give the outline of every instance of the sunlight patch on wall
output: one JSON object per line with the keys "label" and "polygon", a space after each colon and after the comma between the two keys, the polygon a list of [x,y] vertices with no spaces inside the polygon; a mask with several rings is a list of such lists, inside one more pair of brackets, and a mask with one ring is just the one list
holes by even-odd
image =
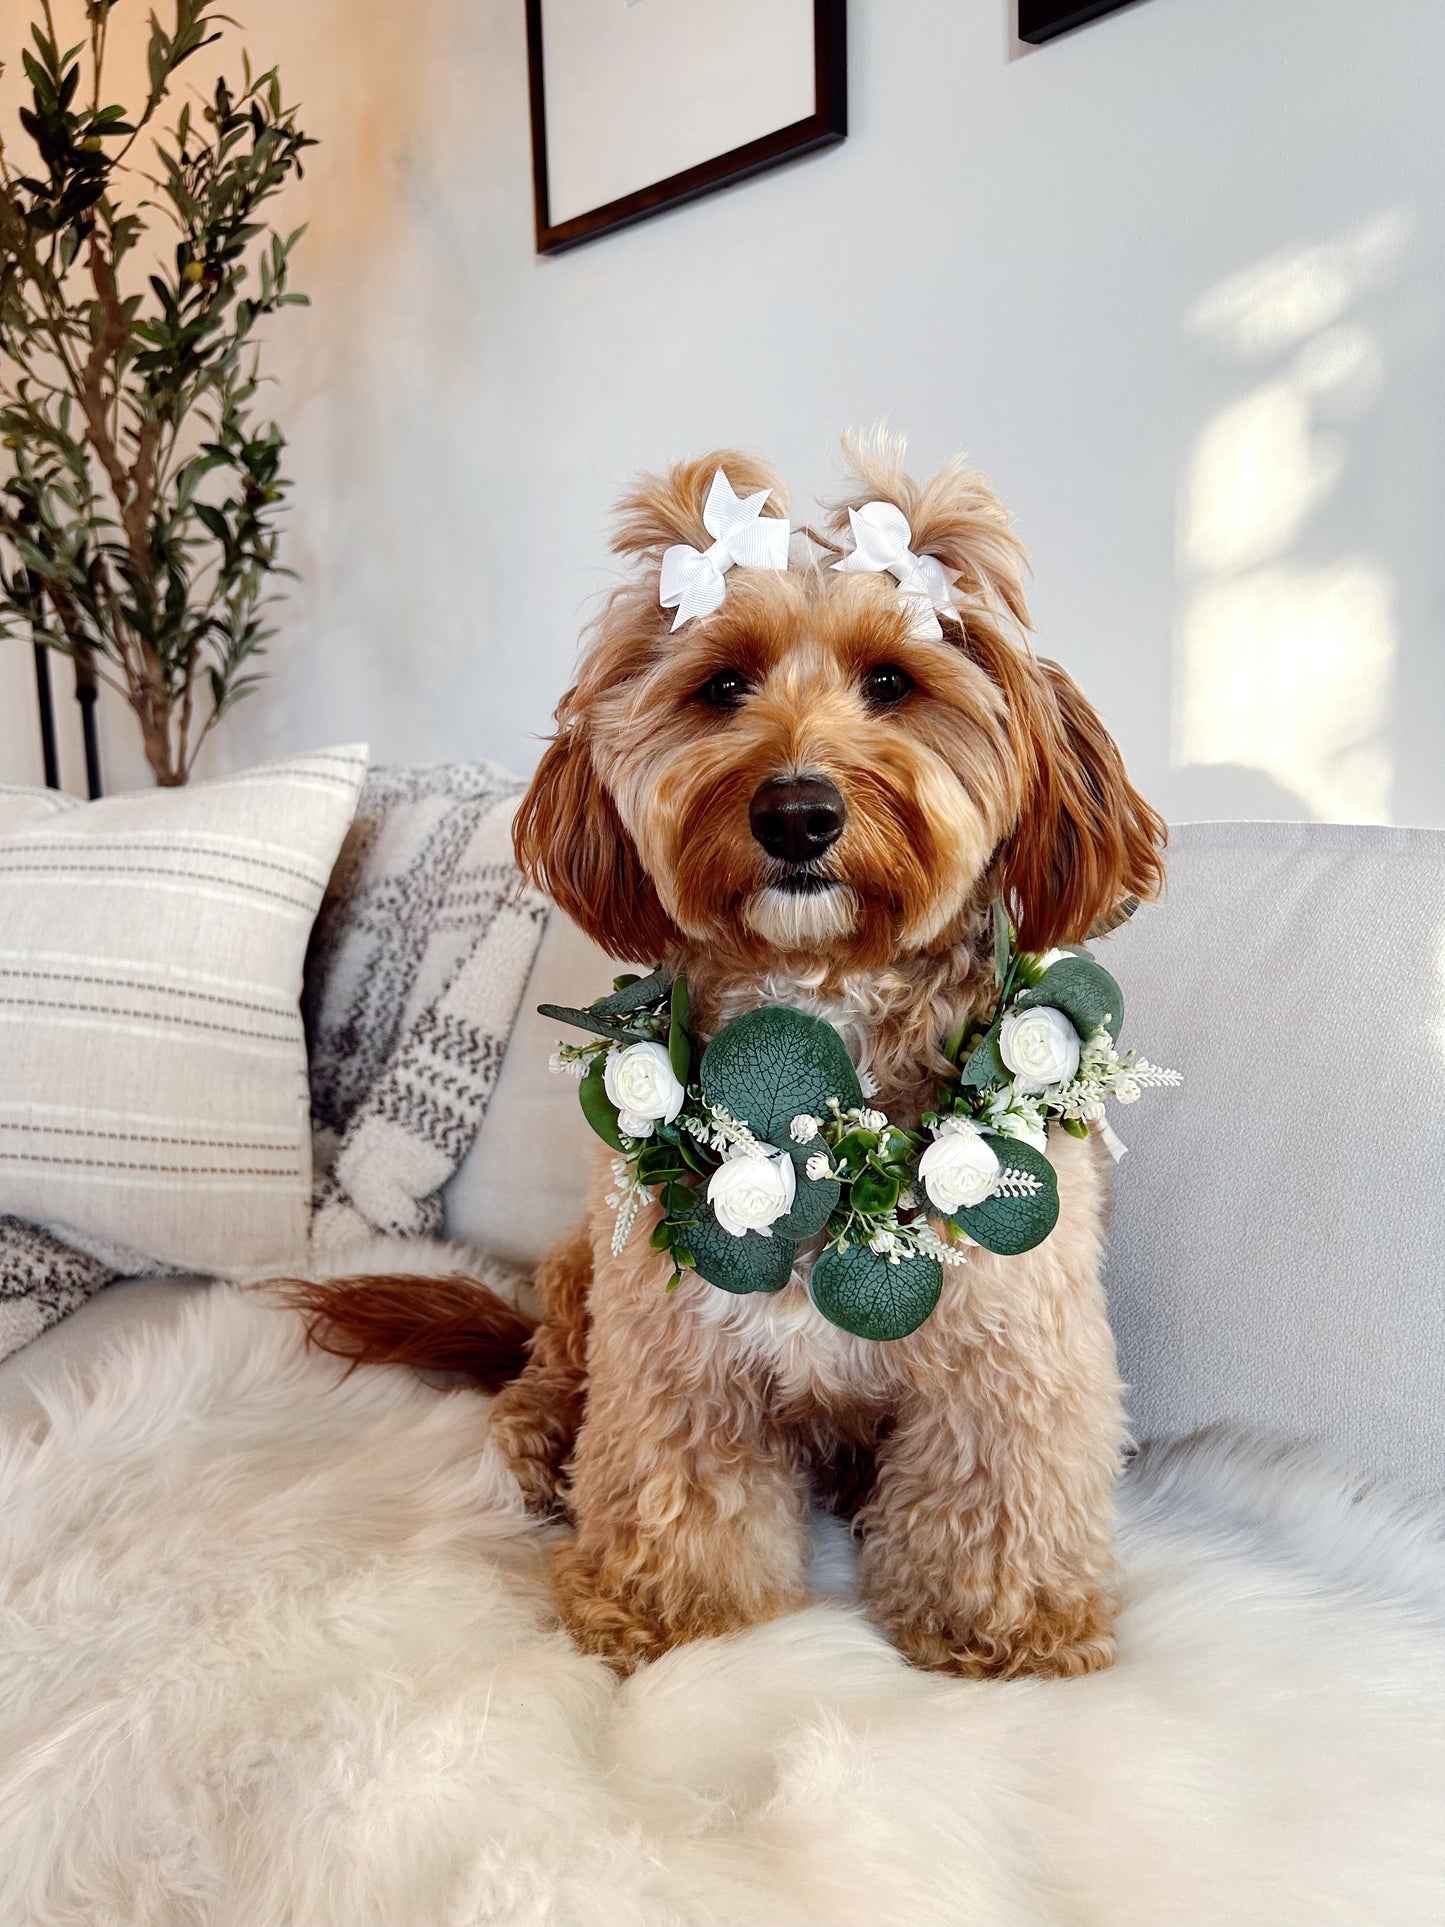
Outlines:
{"label": "sunlight patch on wall", "polygon": [[1252,385],[1205,424],[1185,465],[1178,515],[1178,568],[1186,591],[1176,639],[1173,757],[1176,766],[1231,766],[1259,771],[1289,792],[1304,813],[1329,821],[1388,820],[1393,776],[1389,737],[1397,640],[1394,587],[1390,574],[1368,555],[1345,553],[1318,567],[1291,560],[1291,553],[1337,488],[1349,458],[1348,436],[1337,426],[1371,405],[1383,378],[1382,356],[1374,334],[1348,311],[1390,274],[1410,234],[1406,216],[1395,211],[1334,241],[1277,254],[1208,291],[1189,317],[1189,331],[1230,361],[1253,366]]}
{"label": "sunlight patch on wall", "polygon": [[1279,252],[1216,285],[1199,300],[1189,318],[1189,331],[1242,360],[1258,360],[1297,344],[1340,318],[1362,292],[1388,279],[1410,236],[1411,222],[1404,210],[1393,210],[1333,241]]}
{"label": "sunlight patch on wall", "polygon": [[1387,820],[1393,770],[1386,742],[1396,637],[1391,579],[1383,570],[1358,558],[1318,572],[1265,567],[1201,589],[1190,600],[1183,619],[1176,691],[1176,761],[1188,764],[1227,764],[1260,770],[1294,794],[1313,817],[1328,821]]}
{"label": "sunlight patch on wall", "polygon": [[1196,443],[1185,484],[1181,518],[1181,559],[1192,574],[1211,575],[1246,567],[1280,554],[1335,485],[1343,460],[1337,439],[1311,433],[1310,397],[1296,381],[1284,379],[1267,383],[1221,411],[1206,427]]}

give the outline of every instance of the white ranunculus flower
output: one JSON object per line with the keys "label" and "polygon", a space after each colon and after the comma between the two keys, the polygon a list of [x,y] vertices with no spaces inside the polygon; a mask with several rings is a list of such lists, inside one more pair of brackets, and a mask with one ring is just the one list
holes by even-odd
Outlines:
{"label": "white ranunculus flower", "polygon": [[652,1136],[656,1122],[671,1122],[681,1110],[687,1093],[673,1071],[667,1048],[655,1042],[641,1042],[608,1051],[604,1068],[604,1089],[619,1113],[619,1129],[627,1136],[638,1138]]}
{"label": "white ranunculus flower", "polygon": [[1041,1153],[1047,1151],[1047,1132],[1045,1123],[1036,1113],[1022,1114],[1008,1110],[998,1115],[994,1122],[994,1128],[1001,1134],[1029,1144]]}
{"label": "white ranunculus flower", "polygon": [[919,1161],[919,1174],[930,1202],[939,1212],[947,1214],[979,1204],[992,1193],[999,1171],[999,1160],[992,1148],[976,1130],[966,1126],[961,1129],[944,1130],[924,1151]]}
{"label": "white ranunculus flower", "polygon": [[1046,1005],[1011,1011],[1000,1025],[998,1049],[1019,1090],[1031,1094],[1070,1081],[1078,1070],[1081,1048],[1079,1036],[1072,1023],[1061,1011]]}
{"label": "white ranunculus flower", "polygon": [[796,1194],[796,1174],[792,1158],[785,1153],[735,1147],[709,1181],[706,1195],[722,1228],[735,1237],[752,1230],[771,1237],[771,1224],[790,1210]]}

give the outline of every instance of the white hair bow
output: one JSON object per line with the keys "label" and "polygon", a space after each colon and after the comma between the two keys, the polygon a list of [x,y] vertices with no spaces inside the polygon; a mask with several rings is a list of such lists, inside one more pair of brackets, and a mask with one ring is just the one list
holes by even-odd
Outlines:
{"label": "white hair bow", "polygon": [[947,571],[935,557],[913,553],[911,528],[903,512],[892,502],[875,501],[848,512],[855,545],[854,550],[832,566],[842,572],[891,573],[899,583],[899,599],[911,617],[910,634],[922,638],[942,638],[943,632],[936,611],[951,612],[956,607],[951,587],[958,573]]}
{"label": "white hair bow", "polygon": [[695,616],[707,614],[720,606],[725,597],[725,572],[733,566],[786,570],[791,526],[786,519],[762,517],[762,510],[773,491],[766,488],[740,500],[721,468],[713,478],[703,512],[704,527],[715,540],[705,552],[683,543],[668,548],[662,558],[659,593],[661,607],[678,609],[673,631]]}

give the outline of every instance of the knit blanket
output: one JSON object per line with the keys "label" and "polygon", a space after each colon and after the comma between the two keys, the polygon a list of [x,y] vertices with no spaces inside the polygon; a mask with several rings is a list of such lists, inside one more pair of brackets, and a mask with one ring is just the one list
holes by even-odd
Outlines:
{"label": "knit blanket", "polygon": [[[486,1112],[550,905],[521,878],[511,852],[511,822],[523,782],[489,764],[374,770],[367,778],[312,936],[303,997],[311,1080],[314,1168],[312,1245],[329,1258],[378,1232],[428,1239],[442,1229],[442,1188],[470,1149]],[[145,1255],[80,1239],[62,1227],[41,1227],[0,1215],[0,1358],[16,1350],[118,1277],[165,1271]]]}

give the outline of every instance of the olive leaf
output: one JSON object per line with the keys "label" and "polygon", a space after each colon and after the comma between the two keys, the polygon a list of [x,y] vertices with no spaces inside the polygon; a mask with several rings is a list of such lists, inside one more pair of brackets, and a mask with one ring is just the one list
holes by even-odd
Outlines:
{"label": "olive leaf", "polygon": [[623,984],[610,995],[597,1001],[590,1007],[593,1013],[604,1018],[626,1015],[659,1004],[667,997],[672,986],[672,980],[665,971],[660,970],[647,977]]}
{"label": "olive leaf", "polygon": [[685,976],[679,975],[670,988],[668,1047],[671,1066],[676,1077],[684,1086],[688,1083],[691,1069],[692,1043],[689,1029],[690,1007],[687,985]]}
{"label": "olive leaf", "polygon": [[841,1252],[831,1247],[820,1256],[812,1272],[810,1291],[816,1307],[834,1325],[867,1340],[901,1339],[918,1329],[933,1311],[941,1294],[943,1267],[937,1260],[910,1256],[894,1261],[857,1243]]}
{"label": "olive leaf", "polygon": [[806,1160],[807,1147],[793,1144],[788,1131],[792,1119],[799,1114],[826,1115],[830,1097],[846,1109],[862,1103],[862,1093],[855,1068],[839,1035],[822,1020],[787,1007],[769,1006],[744,1014],[717,1034],[703,1054],[699,1075],[705,1099],[747,1125],[757,1137],[786,1149],[798,1160]]}
{"label": "olive leaf", "polygon": [[1096,940],[1111,933],[1130,920],[1140,907],[1141,899],[1136,895],[1131,894],[1124,897],[1109,911],[1099,918],[1090,929],[1088,933],[1089,940]]}
{"label": "olive leaf", "polygon": [[598,1014],[598,1007],[582,1009],[546,1003],[536,1006],[538,1013],[548,1018],[617,1042],[628,1044],[640,1041],[635,1031]]}
{"label": "olive leaf", "polygon": [[579,1098],[584,1115],[594,1132],[613,1149],[620,1152],[624,1151],[617,1109],[605,1092],[603,1058],[598,1058],[589,1069],[579,1085]]}

